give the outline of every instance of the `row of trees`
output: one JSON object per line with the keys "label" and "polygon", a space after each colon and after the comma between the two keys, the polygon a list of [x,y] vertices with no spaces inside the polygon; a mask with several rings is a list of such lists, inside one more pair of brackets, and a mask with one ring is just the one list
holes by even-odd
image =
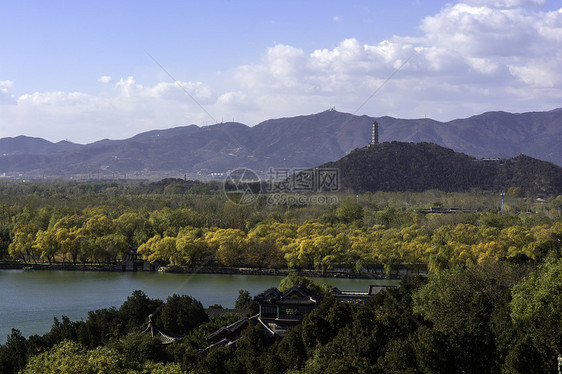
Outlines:
{"label": "row of trees", "polygon": [[383,226],[359,229],[343,224],[335,225],[317,222],[309,222],[302,225],[274,222],[260,224],[247,233],[236,229],[205,229],[188,227],[180,230],[176,237],[156,235],[138,248],[145,259],[181,266],[196,266],[214,258],[221,266],[247,266],[276,268],[283,267],[327,270],[337,268],[351,269],[358,271],[384,265],[388,273],[404,265],[428,267],[430,272],[455,266],[468,266],[472,264],[497,261],[501,259],[516,261],[538,260],[544,257],[546,253],[558,244],[562,238],[562,222],[540,225],[529,228],[519,225],[509,226],[502,229],[484,224],[480,225],[462,224],[441,226],[432,232],[416,224],[399,229],[387,229]]}
{"label": "row of trees", "polygon": [[[316,268],[325,270],[341,267],[357,270],[383,265],[389,272],[404,264],[433,269],[500,258],[523,259],[538,257],[558,234],[562,196],[539,201],[519,196],[515,188],[510,191],[505,205],[519,205],[518,209],[533,210],[538,214],[494,214],[485,210],[499,206],[499,196],[483,193],[446,193],[435,191],[416,193],[381,192],[350,196],[340,193],[338,205],[280,206],[267,204],[267,196],[260,196],[254,205],[240,206],[227,201],[220,193],[218,184],[176,180],[164,180],[156,183],[134,183],[122,184],[115,182],[85,183],[66,182],[50,183],[0,183],[0,227],[0,259],[11,259],[29,262],[111,262],[123,257],[129,250],[138,248],[146,259],[182,266],[196,266],[202,264],[229,266]],[[479,208],[484,213],[468,214],[427,214],[423,209],[432,206],[453,206]],[[441,233],[450,231],[451,235],[440,240]]]}
{"label": "row of trees", "polygon": [[145,242],[154,235],[177,235],[180,228],[190,225],[203,225],[204,221],[199,214],[188,208],[174,210],[166,208],[149,212],[128,211],[121,214],[114,209],[103,206],[78,211],[46,207],[35,210],[28,207],[6,219],[5,228],[9,227],[7,238],[4,239],[4,248],[8,247],[8,253],[12,258],[25,261],[58,261],[87,262],[114,261],[118,258],[122,258],[125,253]]}
{"label": "row of trees", "polygon": [[374,212],[372,220],[380,223],[368,226],[365,209],[355,202],[347,200],[331,213],[325,213],[302,222],[290,216],[297,211],[289,210],[283,215],[251,218],[242,208],[226,202],[220,211],[229,222],[221,227],[214,226],[208,216],[192,208],[162,209],[139,212],[124,208],[119,209],[102,206],[80,210],[45,207],[39,209],[4,207],[3,226],[0,244],[11,258],[27,262],[52,261],[82,262],[114,262],[136,247],[146,260],[172,265],[192,267],[201,265],[244,266],[263,268],[301,268],[326,270],[344,268],[356,271],[384,266],[388,273],[405,266],[435,270],[458,265],[463,266],[506,258],[516,261],[541,258],[562,236],[562,225],[560,221],[537,215],[501,215],[490,213],[425,214],[418,211],[397,210],[390,207]]}

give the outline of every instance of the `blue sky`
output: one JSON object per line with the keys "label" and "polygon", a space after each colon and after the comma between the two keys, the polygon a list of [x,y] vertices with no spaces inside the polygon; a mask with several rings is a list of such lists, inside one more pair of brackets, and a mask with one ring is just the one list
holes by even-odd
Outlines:
{"label": "blue sky", "polygon": [[146,130],[192,124],[201,125],[234,120],[251,126],[268,119],[314,113],[333,107],[340,111],[361,115],[409,118],[429,117],[445,121],[495,110],[516,112],[553,109],[562,105],[562,3],[558,1],[534,0],[397,1],[0,1],[0,137],[23,135],[43,137],[52,141],[67,140],[84,143],[106,138],[125,138]]}

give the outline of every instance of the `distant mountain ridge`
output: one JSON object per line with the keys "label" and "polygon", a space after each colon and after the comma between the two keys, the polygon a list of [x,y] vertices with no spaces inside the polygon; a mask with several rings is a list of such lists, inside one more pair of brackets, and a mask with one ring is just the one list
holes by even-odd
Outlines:
{"label": "distant mountain ridge", "polygon": [[22,136],[0,139],[0,173],[31,175],[45,174],[66,177],[77,174],[94,173],[105,175],[113,173],[127,173],[132,176],[145,177],[159,173],[188,174],[191,178],[243,167],[265,172],[269,167],[306,168],[337,160],[355,149],[366,146],[371,141],[371,125],[375,118],[380,125],[380,141],[429,142],[478,157],[512,157],[522,153],[532,157],[562,165],[562,110],[557,110],[516,114],[501,112],[490,112],[464,119],[442,122],[429,119],[398,119],[390,117],[357,116],[330,110],[310,115],[267,120],[253,127],[234,122],[223,123],[204,127],[192,125],[145,132],[123,140],[102,140],[84,145],[64,141],[53,143],[43,139]]}
{"label": "distant mountain ridge", "polygon": [[0,138],[0,156],[5,155],[28,154],[51,154],[65,150],[81,148],[81,145],[72,143],[67,141],[62,141],[55,143],[53,143],[41,138],[22,136],[18,136],[16,137]]}

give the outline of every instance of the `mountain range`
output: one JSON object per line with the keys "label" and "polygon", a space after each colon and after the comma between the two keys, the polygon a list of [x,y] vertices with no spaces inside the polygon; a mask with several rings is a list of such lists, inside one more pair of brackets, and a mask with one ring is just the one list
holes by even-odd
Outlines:
{"label": "mountain range", "polygon": [[0,139],[0,174],[11,175],[72,177],[78,175],[97,175],[103,177],[124,173],[129,177],[154,179],[166,176],[187,174],[191,178],[204,177],[214,173],[221,173],[243,166],[263,173],[270,168],[309,168],[340,159],[355,149],[367,146],[371,140],[371,129],[374,119],[379,123],[380,141],[429,142],[477,157],[496,158],[507,158],[523,154],[562,166],[562,108],[551,111],[522,113],[489,112],[464,119],[442,122],[429,119],[407,119],[361,116],[329,110],[315,114],[268,120],[252,127],[240,123],[230,122],[201,127],[194,125],[145,132],[124,140],[103,140],[83,145],[64,141],[53,143],[43,139],[24,136]]}

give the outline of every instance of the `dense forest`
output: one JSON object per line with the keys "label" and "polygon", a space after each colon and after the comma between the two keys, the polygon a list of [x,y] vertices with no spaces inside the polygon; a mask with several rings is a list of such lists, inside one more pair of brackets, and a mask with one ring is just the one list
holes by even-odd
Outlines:
{"label": "dense forest", "polygon": [[[270,338],[257,327],[248,327],[234,346],[215,349],[207,353],[202,351],[208,344],[205,338],[214,331],[237,320],[239,315],[228,313],[210,319],[199,302],[186,295],[172,295],[165,301],[149,299],[140,291],[136,291],[120,307],[90,311],[85,321],[71,321],[65,317],[55,320],[49,333],[25,338],[15,329],[0,348],[0,372],[49,373],[343,373],[554,373],[562,346],[562,299],[559,294],[562,280],[562,258],[559,245],[540,265],[518,264],[502,261],[453,268],[434,273],[427,278],[404,278],[399,289],[379,293],[363,304],[341,303],[328,294],[316,309],[305,317],[302,324],[290,330],[285,337]],[[148,315],[159,310],[157,326],[185,335],[182,340],[166,345],[148,335],[140,333]],[[241,291],[236,303],[239,308],[251,308],[253,302],[247,293]]]}
{"label": "dense forest", "polygon": [[[490,194],[447,194],[435,191],[420,193],[385,193],[350,196],[340,195],[339,203],[334,205],[280,206],[268,204],[265,196],[249,207],[238,205],[226,200],[215,184],[169,180],[155,183],[129,185],[113,183],[83,184],[4,184],[3,202],[0,206],[0,257],[26,263],[61,262],[76,264],[113,263],[123,258],[131,249],[135,249],[147,260],[161,264],[188,267],[207,266],[307,269],[331,270],[335,268],[358,272],[383,267],[388,274],[402,267],[434,270],[501,259],[516,260],[535,260],[543,258],[561,232],[560,211],[562,196],[548,200],[521,197],[519,188],[509,189],[503,215],[497,212],[498,197]],[[462,206],[478,209],[475,213],[433,213],[422,208],[441,206]]]}
{"label": "dense forest", "polygon": [[[49,334],[25,338],[15,329],[0,348],[0,372],[47,373],[53,372],[82,373],[273,373],[548,373],[555,372],[557,355],[562,353],[562,217],[562,196],[531,196],[514,186],[507,191],[501,212],[501,195],[481,192],[447,193],[438,191],[337,194],[337,205],[272,205],[261,195],[254,204],[241,206],[226,199],[219,184],[172,180],[158,182],[38,183],[10,182],[0,183],[0,256],[7,261],[82,264],[112,263],[134,248],[149,261],[188,267],[200,265],[275,268],[331,270],[368,274],[378,267],[392,274],[402,267],[429,271],[429,275],[404,277],[399,289],[380,293],[363,304],[355,305],[339,302],[327,293],[319,306],[283,338],[268,338],[255,328],[248,328],[234,348],[228,346],[203,354],[208,334],[237,320],[241,316],[229,313],[211,319],[198,301],[186,295],[171,295],[166,301],[149,299],[142,291],[135,291],[120,307],[91,311],[85,321],[71,321],[65,316],[56,319]],[[184,336],[183,340],[168,345],[141,333],[151,312],[156,314],[156,326]],[[241,309],[255,308],[251,296],[241,291],[235,306]],[[472,208],[475,212],[436,213],[433,208]]]}

